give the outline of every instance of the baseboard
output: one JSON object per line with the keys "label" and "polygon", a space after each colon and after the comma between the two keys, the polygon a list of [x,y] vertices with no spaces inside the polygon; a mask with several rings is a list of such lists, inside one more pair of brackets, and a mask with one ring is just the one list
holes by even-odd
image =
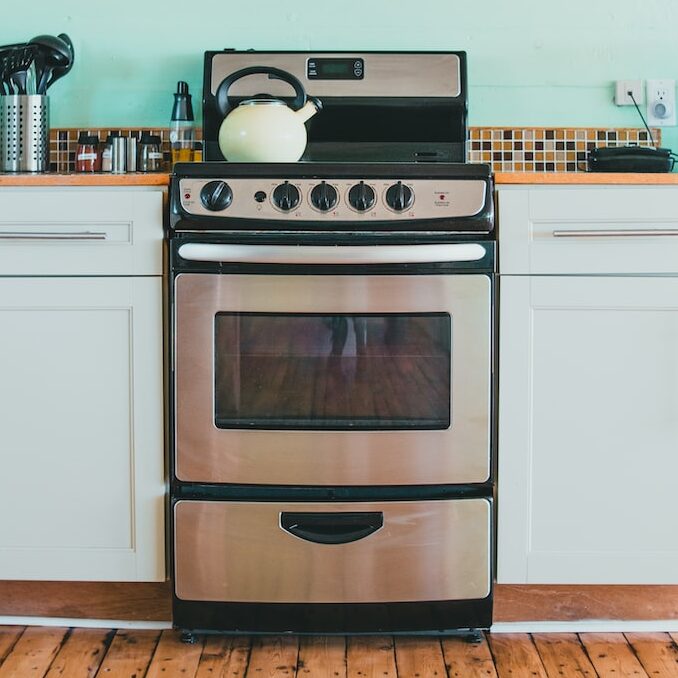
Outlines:
{"label": "baseboard", "polygon": [[495,634],[512,633],[618,633],[627,632],[631,633],[640,632],[678,632],[678,620],[672,619],[670,620],[586,620],[566,622],[542,621],[520,622],[503,622],[495,623],[490,627],[490,632]]}
{"label": "baseboard", "polygon": [[52,617],[13,616],[0,616],[0,626],[8,625],[17,626],[75,627],[86,628],[124,629],[147,630],[162,630],[172,628],[171,622],[162,621],[115,620],[107,619],[66,618]]}

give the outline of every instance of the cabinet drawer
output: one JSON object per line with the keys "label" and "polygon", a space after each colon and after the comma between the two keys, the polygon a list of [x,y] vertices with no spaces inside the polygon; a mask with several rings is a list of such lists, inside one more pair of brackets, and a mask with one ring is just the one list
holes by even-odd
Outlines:
{"label": "cabinet drawer", "polygon": [[508,187],[499,189],[498,200],[500,255],[500,274],[571,274],[678,273],[678,187],[615,186],[535,187]]}
{"label": "cabinet drawer", "polygon": [[[178,598],[197,601],[325,603],[419,601],[484,598],[490,593],[490,535],[491,503],[485,499],[360,503],[272,503],[200,501],[179,501],[175,506],[175,587]],[[343,539],[345,543],[320,543],[325,539]]]}
{"label": "cabinet drawer", "polygon": [[163,191],[155,189],[67,187],[33,188],[0,189],[0,275],[158,275],[162,273]]}

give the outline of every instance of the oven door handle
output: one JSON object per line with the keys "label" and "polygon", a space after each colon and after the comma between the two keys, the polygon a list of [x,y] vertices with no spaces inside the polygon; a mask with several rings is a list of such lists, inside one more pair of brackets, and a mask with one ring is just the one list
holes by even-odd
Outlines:
{"label": "oven door handle", "polygon": [[380,529],[383,525],[383,512],[332,512],[328,513],[294,512],[280,512],[280,524],[281,528],[293,535],[307,541],[323,544],[341,544],[353,542],[364,538]]}
{"label": "oven door handle", "polygon": [[197,243],[186,243],[179,246],[178,253],[181,258],[188,261],[235,263],[300,264],[405,264],[447,262],[469,262],[482,260],[487,254],[485,246],[477,243],[403,245],[324,246],[308,245],[260,245]]}

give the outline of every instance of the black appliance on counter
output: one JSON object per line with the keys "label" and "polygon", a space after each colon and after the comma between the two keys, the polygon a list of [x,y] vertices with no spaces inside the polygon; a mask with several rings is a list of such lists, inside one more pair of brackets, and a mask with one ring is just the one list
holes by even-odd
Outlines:
{"label": "black appliance on counter", "polygon": [[[171,526],[174,623],[190,641],[196,633],[453,633],[490,627],[494,570],[494,383],[495,249],[492,175],[488,166],[445,162],[411,162],[415,149],[462,159],[466,127],[465,54],[457,52],[427,56],[453,68],[440,82],[459,84],[444,104],[431,95],[431,108],[447,112],[419,129],[420,140],[392,135],[383,151],[401,162],[370,162],[374,148],[362,127],[338,146],[327,128],[323,141],[313,135],[309,154],[330,153],[329,161],[281,164],[200,163],[175,165],[170,188],[171,426]],[[207,52],[206,57],[206,155],[215,157],[209,94],[229,72],[254,63],[289,69],[298,61],[311,79],[324,74],[326,93],[304,86],[349,115],[376,114],[376,99],[399,120],[417,121],[403,91],[391,92],[379,78],[421,69],[421,54],[356,53],[328,56],[318,53]],[[342,88],[355,83],[367,84],[363,108]],[[371,66],[373,55],[384,61],[380,70]],[[426,111],[424,88],[416,105]]]}
{"label": "black appliance on counter", "polygon": [[[311,161],[436,162],[464,162],[466,158],[467,108],[466,52],[279,52],[226,50],[205,52],[203,95],[204,159],[208,161],[224,161],[218,142],[218,133],[223,117],[217,109],[215,95],[220,84],[228,75],[241,69],[256,66],[270,66],[284,70],[298,78],[308,92],[322,101],[323,111],[308,122],[308,144],[303,159]],[[291,101],[289,85],[263,75],[251,76],[236,83],[230,90],[234,104],[263,92]]]}

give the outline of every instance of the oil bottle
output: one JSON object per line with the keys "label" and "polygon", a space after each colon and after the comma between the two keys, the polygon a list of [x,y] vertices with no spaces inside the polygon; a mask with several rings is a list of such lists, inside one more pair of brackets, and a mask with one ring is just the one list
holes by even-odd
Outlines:
{"label": "oil bottle", "polygon": [[172,164],[179,162],[192,162],[194,158],[195,132],[194,119],[191,97],[187,83],[180,80],[177,84],[177,91],[174,95],[174,101],[170,124],[170,143]]}

